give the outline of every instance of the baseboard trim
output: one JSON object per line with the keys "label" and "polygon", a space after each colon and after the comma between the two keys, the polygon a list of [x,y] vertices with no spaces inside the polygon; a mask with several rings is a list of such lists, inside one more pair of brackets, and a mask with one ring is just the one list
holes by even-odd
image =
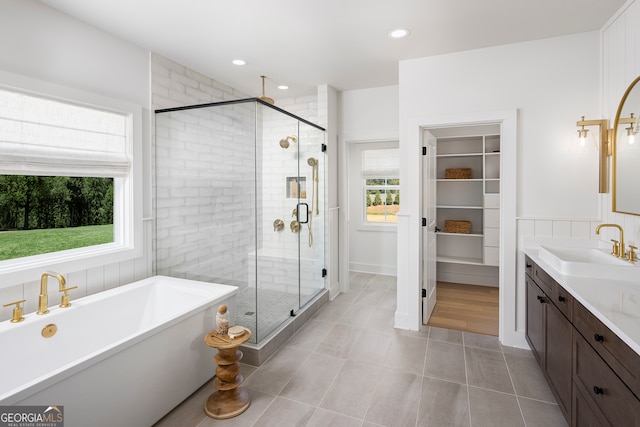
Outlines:
{"label": "baseboard trim", "polygon": [[349,270],[351,271],[365,273],[386,275],[390,275],[395,276],[397,272],[397,269],[395,265],[381,265],[375,264],[357,263],[349,262]]}

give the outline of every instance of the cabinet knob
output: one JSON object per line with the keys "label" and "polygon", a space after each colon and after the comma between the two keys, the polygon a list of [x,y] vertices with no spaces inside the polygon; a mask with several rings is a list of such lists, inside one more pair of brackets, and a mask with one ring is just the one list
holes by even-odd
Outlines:
{"label": "cabinet knob", "polygon": [[558,296],[558,301],[561,302],[565,302],[566,300],[567,299],[563,296]]}
{"label": "cabinet knob", "polygon": [[603,394],[603,389],[597,386],[594,386],[593,388],[594,394],[599,395],[599,394]]}
{"label": "cabinet knob", "polygon": [[528,263],[526,265],[527,270],[528,268],[532,268],[532,265]]}
{"label": "cabinet knob", "polygon": [[540,303],[544,304],[545,302],[545,298],[542,296],[538,295],[537,298]]}
{"label": "cabinet knob", "polygon": [[604,340],[604,336],[597,333],[595,335],[594,333],[594,338],[596,342],[603,342]]}

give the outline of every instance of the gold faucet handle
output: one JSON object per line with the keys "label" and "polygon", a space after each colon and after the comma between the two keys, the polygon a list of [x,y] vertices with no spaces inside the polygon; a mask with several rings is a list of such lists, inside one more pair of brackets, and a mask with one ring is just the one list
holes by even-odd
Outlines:
{"label": "gold faucet handle", "polygon": [[611,242],[613,242],[613,246],[611,254],[616,255],[616,256],[619,255],[619,241],[614,239],[611,239]]}
{"label": "gold faucet handle", "polygon": [[77,286],[73,286],[75,287],[65,287],[60,289],[60,292],[63,292],[62,300],[60,306],[61,308],[65,308],[71,306],[69,294],[68,296],[67,291],[69,291],[77,288]]}
{"label": "gold faucet handle", "polygon": [[13,311],[13,316],[11,320],[12,323],[15,323],[20,322],[24,320],[23,313],[23,309],[20,305],[26,301],[27,300],[23,299],[18,301],[8,303],[3,305],[3,307],[8,307],[12,305],[16,305]]}
{"label": "gold faucet handle", "polygon": [[628,245],[630,249],[629,250],[629,258],[628,258],[630,262],[634,262],[637,260],[636,253],[636,249],[637,251],[638,247],[632,245]]}

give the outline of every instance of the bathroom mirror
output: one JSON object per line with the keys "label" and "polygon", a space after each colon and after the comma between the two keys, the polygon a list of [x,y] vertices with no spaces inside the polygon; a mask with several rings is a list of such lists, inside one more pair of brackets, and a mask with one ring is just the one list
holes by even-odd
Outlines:
{"label": "bathroom mirror", "polygon": [[[635,143],[630,143],[627,130],[631,125],[637,130],[636,126],[640,125],[637,119],[640,115],[640,76],[630,84],[621,100],[615,117],[612,134],[613,152],[612,165],[613,173],[612,184],[613,192],[612,211],[617,212],[636,215],[640,215],[640,187],[638,183],[638,170],[640,170],[640,134],[635,134]],[[630,119],[632,112],[635,119],[630,124]]]}

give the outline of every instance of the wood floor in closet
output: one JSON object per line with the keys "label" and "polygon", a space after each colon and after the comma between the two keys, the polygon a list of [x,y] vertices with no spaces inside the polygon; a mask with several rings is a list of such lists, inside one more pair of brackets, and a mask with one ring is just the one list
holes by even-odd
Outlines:
{"label": "wood floor in closet", "polygon": [[459,284],[443,282],[437,282],[436,304],[428,323],[429,326],[465,331],[489,335],[498,336],[499,291],[497,287],[493,287]]}

